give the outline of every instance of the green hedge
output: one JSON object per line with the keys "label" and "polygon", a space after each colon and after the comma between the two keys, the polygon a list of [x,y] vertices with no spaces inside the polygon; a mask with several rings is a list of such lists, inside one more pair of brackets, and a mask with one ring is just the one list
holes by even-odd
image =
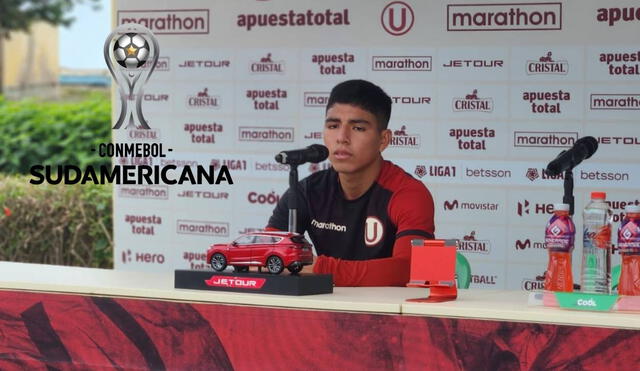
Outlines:
{"label": "green hedge", "polygon": [[111,268],[113,264],[112,213],[112,185],[82,185],[31,185],[28,181],[29,177],[22,175],[14,176],[0,175],[0,260],[92,267]]}
{"label": "green hedge", "polygon": [[110,164],[110,158],[100,158],[96,152],[91,152],[98,144],[111,141],[110,101],[108,95],[95,93],[87,99],[79,102],[38,102],[29,100],[13,102],[0,99],[0,172],[28,174],[30,167],[37,164],[44,165],[75,165],[83,168],[89,165],[97,166]]}

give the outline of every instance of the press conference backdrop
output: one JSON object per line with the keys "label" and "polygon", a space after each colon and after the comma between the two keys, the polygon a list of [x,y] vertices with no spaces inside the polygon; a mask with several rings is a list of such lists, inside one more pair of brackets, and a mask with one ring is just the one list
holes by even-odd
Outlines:
{"label": "press conference backdrop", "polygon": [[[282,192],[287,188],[288,168],[274,162],[274,153],[321,142],[325,106],[331,87],[342,80],[360,78],[370,80],[384,88],[394,101],[390,127],[395,137],[384,155],[428,186],[435,199],[436,237],[461,239],[461,249],[471,262],[474,288],[541,289],[547,258],[543,232],[554,202],[561,202],[563,179],[547,178],[542,171],[547,163],[581,136],[590,135],[599,139],[599,152],[574,170],[577,231],[582,229],[580,213],[592,190],[607,191],[618,224],[624,205],[640,200],[640,133],[637,113],[640,108],[640,6],[634,1],[558,1],[554,2],[452,1],[302,1],[298,0],[230,1],[187,0],[178,2],[144,0],[115,2],[114,24],[137,22],[153,30],[162,48],[158,64],[145,89],[143,110],[153,130],[114,130],[114,140],[122,142],[160,142],[173,150],[167,158],[137,159],[143,163],[158,165],[227,164],[233,179],[234,185],[115,186],[115,269],[170,272],[174,269],[209,269],[204,254],[211,243],[227,242],[246,231],[263,228]],[[578,241],[574,254],[574,276],[578,278],[582,246]],[[328,165],[324,164],[300,166],[301,178]],[[114,119],[120,111],[118,100],[114,98]],[[131,163],[133,159],[115,159],[119,163]]]}

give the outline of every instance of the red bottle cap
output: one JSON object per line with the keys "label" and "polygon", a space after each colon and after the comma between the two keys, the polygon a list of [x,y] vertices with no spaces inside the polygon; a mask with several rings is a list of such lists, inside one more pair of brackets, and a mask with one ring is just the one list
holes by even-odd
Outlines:
{"label": "red bottle cap", "polygon": [[606,199],[606,192],[591,192],[591,199]]}

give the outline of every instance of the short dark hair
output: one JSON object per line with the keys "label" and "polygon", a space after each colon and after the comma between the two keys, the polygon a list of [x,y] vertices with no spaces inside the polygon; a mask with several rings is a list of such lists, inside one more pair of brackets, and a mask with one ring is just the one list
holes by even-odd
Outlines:
{"label": "short dark hair", "polygon": [[336,103],[349,104],[356,106],[373,114],[376,118],[379,124],[379,131],[387,129],[390,118],[392,102],[390,97],[378,86],[366,80],[347,80],[336,85],[332,90],[327,105],[326,112]]}

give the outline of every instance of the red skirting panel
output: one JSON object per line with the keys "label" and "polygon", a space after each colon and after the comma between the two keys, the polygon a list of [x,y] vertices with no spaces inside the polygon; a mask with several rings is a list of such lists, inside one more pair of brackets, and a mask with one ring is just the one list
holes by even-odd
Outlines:
{"label": "red skirting panel", "polygon": [[170,369],[197,370],[230,369],[292,370],[303,369],[397,369],[444,370],[457,369],[480,370],[597,369],[635,370],[640,364],[640,331],[412,316],[367,314],[210,304],[199,304],[55,294],[0,291],[0,370],[23,369]]}

